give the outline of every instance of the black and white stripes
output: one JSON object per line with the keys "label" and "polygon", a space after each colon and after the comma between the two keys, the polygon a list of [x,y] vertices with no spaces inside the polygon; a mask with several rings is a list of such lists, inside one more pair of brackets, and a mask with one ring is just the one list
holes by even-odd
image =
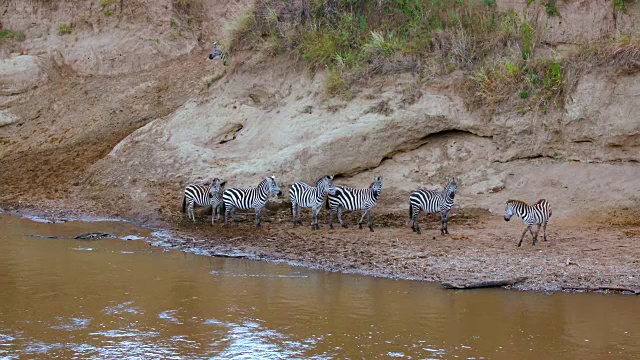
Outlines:
{"label": "black and white stripes", "polygon": [[[362,210],[362,215],[357,223],[362,230],[365,216],[370,230],[374,231],[370,212],[376,205],[382,191],[384,178],[375,176],[374,181],[368,188],[352,188],[333,184],[334,176],[324,175],[312,186],[302,182],[293,183],[289,190],[293,226],[303,223],[300,217],[302,208],[312,208],[312,230],[319,230],[319,213],[326,196],[326,206],[329,211],[329,227],[333,229],[333,220],[336,213],[341,226],[347,227],[341,218],[345,210],[351,211]],[[195,222],[195,206],[212,206],[212,225],[223,209],[225,213],[225,226],[229,221],[229,214],[234,221],[237,209],[255,209],[256,215],[255,221],[256,227],[261,227],[261,213],[272,193],[278,195],[282,194],[274,176],[265,177],[256,188],[223,188],[225,183],[217,177],[204,183],[191,184],[185,188],[182,205],[183,211]],[[441,235],[449,234],[447,223],[454,204],[460,178],[448,178],[443,190],[429,190],[422,188],[410,193],[409,212],[412,230],[416,233],[422,233],[417,219],[420,213],[440,213]],[[543,229],[543,239],[547,242],[546,227],[552,213],[548,200],[541,199],[531,206],[520,200],[507,200],[504,218],[508,222],[513,215],[521,217],[526,227],[517,245],[520,247],[528,230],[532,234],[533,245],[536,245],[540,229]],[[533,224],[538,226],[534,233]]]}
{"label": "black and white stripes", "polygon": [[224,65],[226,66],[226,55],[220,48],[217,42],[214,42],[213,48],[210,54],[209,55],[209,59],[212,60],[216,58],[216,57],[220,57]]}
{"label": "black and white stripes", "polygon": [[183,214],[186,210],[188,215],[195,223],[195,216],[194,207],[195,205],[202,206],[212,206],[212,224],[214,223],[215,215],[217,214],[219,220],[220,214],[222,186],[224,186],[224,182],[221,183],[220,179],[216,178],[207,183],[201,184],[191,184],[185,188],[183,200]]}
{"label": "black and white stripes", "polygon": [[449,234],[447,224],[450,211],[454,204],[454,200],[457,190],[457,185],[460,178],[451,179],[447,178],[448,182],[443,191],[434,191],[423,189],[415,190],[410,196],[409,214],[411,219],[412,224],[411,229],[420,235],[420,228],[418,222],[418,215],[421,210],[427,213],[432,213],[439,212],[441,217],[441,235]]}
{"label": "black and white stripes", "polygon": [[281,195],[281,191],[277,184],[274,175],[266,178],[255,188],[232,188],[226,189],[223,193],[223,201],[225,208],[225,224],[228,224],[228,215],[231,215],[232,219],[235,220],[235,211],[238,209],[255,209],[256,213],[256,227],[260,227],[260,219],[261,211],[265,206],[269,196],[272,194]]}
{"label": "black and white stripes", "polygon": [[383,183],[383,177],[374,177],[374,182],[368,188],[362,189],[354,189],[337,185],[335,195],[328,195],[327,208],[331,209],[329,220],[330,229],[333,229],[333,215],[337,212],[339,221],[342,226],[346,227],[342,220],[342,214],[343,210],[363,210],[362,216],[359,222],[360,229],[363,228],[362,224],[365,216],[368,216],[368,228],[373,232],[372,222],[370,212],[372,208],[376,206],[377,200],[381,194]]}
{"label": "black and white stripes", "polygon": [[334,195],[336,191],[336,186],[332,183],[333,176],[326,175],[318,180],[315,187],[313,187],[303,182],[299,182],[292,184],[289,192],[292,209],[292,215],[293,225],[295,226],[297,222],[302,223],[300,216],[301,208],[312,208],[312,229],[319,229],[318,220],[318,215],[327,194]]}
{"label": "black and white stripes", "polygon": [[[547,241],[546,232],[546,227],[552,212],[548,201],[544,199],[540,199],[533,205],[529,205],[522,201],[516,200],[508,200],[507,203],[504,218],[508,222],[513,215],[517,215],[522,219],[526,226],[524,231],[518,244],[518,248],[521,246],[527,231],[530,231],[533,239],[533,245],[537,244],[537,237],[542,225],[543,228],[543,237],[544,241]],[[537,229],[534,236],[532,228],[533,225],[537,225]]]}

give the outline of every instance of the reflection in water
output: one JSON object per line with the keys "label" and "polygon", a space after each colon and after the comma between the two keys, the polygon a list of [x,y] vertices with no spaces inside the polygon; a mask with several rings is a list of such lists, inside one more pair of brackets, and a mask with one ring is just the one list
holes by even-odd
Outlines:
{"label": "reflection in water", "polygon": [[150,236],[149,232],[121,223],[78,223],[52,224],[36,223],[1,214],[0,219],[0,338],[0,358],[164,358],[380,358],[484,358],[491,359],[592,358],[631,359],[640,357],[640,317],[637,297],[589,294],[546,294],[496,290],[464,291],[443,290],[433,284],[330,273],[245,260],[212,258],[151,247],[146,242],[109,239],[94,241],[30,238],[22,234],[71,236],[90,231],[103,231],[131,239]]}

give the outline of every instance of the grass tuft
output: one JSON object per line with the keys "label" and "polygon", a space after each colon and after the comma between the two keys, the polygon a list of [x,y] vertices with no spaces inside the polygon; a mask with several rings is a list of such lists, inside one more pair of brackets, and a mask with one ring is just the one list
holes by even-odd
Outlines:
{"label": "grass tuft", "polygon": [[67,23],[69,24],[64,23],[60,23],[58,29],[59,27],[59,34],[61,35],[65,35],[70,34],[73,32],[74,26],[72,23]]}
{"label": "grass tuft", "polygon": [[12,39],[18,41],[22,41],[26,38],[25,37],[24,33],[16,31],[12,31],[7,29],[3,29],[1,30],[0,31],[0,39]]}

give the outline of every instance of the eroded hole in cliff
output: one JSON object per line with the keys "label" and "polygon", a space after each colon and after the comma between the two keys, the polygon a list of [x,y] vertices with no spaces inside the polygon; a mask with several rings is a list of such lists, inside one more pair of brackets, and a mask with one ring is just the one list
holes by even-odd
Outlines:
{"label": "eroded hole in cliff", "polygon": [[226,126],[218,137],[218,144],[223,144],[236,139],[237,134],[242,130],[244,126],[241,124],[230,124]]}

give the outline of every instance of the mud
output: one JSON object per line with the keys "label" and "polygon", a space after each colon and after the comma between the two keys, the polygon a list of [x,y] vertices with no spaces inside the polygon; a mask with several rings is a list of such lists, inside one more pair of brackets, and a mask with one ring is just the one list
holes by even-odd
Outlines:
{"label": "mud", "polygon": [[548,227],[548,242],[540,241],[533,247],[530,235],[526,237],[521,248],[516,246],[525,225],[519,220],[505,222],[500,215],[480,209],[456,209],[449,223],[450,235],[440,236],[438,216],[433,215],[419,219],[424,233],[419,235],[412,232],[403,213],[375,214],[375,232],[358,229],[356,214],[349,214],[344,218],[349,227],[329,230],[324,213],[320,231],[310,230],[310,214],[303,214],[304,226],[293,226],[283,210],[263,217],[263,228],[255,229],[253,213],[240,214],[236,223],[225,226],[220,221],[211,226],[209,216],[203,213],[196,224],[176,218],[175,234],[182,240],[173,239],[173,244],[181,248],[211,255],[242,257],[270,261],[281,261],[312,268],[393,278],[401,278],[461,284],[478,281],[508,279],[525,276],[527,280],[513,287],[522,290],[556,291],[613,288],[628,289],[632,292],[640,290],[640,223],[612,226],[601,224],[590,219],[590,223],[577,220],[552,220]]}

